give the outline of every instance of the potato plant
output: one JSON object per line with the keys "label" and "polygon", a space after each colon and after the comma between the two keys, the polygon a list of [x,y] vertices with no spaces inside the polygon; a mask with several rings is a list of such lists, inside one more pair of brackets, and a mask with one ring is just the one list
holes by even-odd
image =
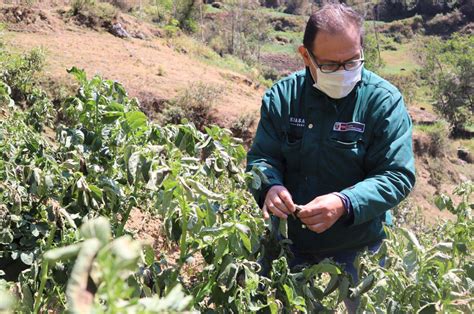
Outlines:
{"label": "potato plant", "polygon": [[[258,187],[265,178],[256,169],[246,174],[243,164],[246,153],[240,141],[232,137],[230,130],[208,125],[202,132],[186,120],[177,125],[159,125],[150,121],[140,110],[138,100],[129,98],[121,84],[95,76],[88,80],[84,71],[74,68],[69,71],[80,84],[77,94],[67,99],[59,110],[62,114],[55,124],[56,138],[52,143],[44,137],[37,122],[50,120],[51,110],[35,110],[34,121],[30,111],[19,110],[11,99],[9,86],[0,82],[1,108],[10,108],[0,124],[0,273],[3,286],[9,287],[18,301],[14,311],[39,313],[49,309],[55,311],[121,313],[128,312],[145,313],[188,310],[204,312],[233,313],[262,311],[273,313],[314,312],[337,309],[346,297],[362,297],[361,310],[400,312],[428,309],[462,311],[471,309],[472,281],[472,205],[467,195],[456,209],[448,197],[437,202],[458,214],[458,221],[440,226],[436,234],[447,235],[443,242],[432,236],[420,240],[408,230],[395,228],[375,257],[364,256],[359,260],[360,284],[354,287],[349,276],[330,260],[292,270],[288,269],[288,240],[278,241],[276,235],[285,228],[284,222],[278,229],[262,220],[260,211],[248,191],[248,186]],[[131,238],[126,224],[134,208],[160,216],[163,226],[163,234],[179,248],[179,257],[172,263],[166,254],[157,255],[149,246]],[[198,258],[201,266],[192,273],[194,280],[187,280],[186,266]],[[386,255],[387,265],[383,268],[373,261]],[[459,189],[472,191],[472,183]],[[265,275],[262,271],[262,265],[269,270]],[[392,291],[391,284],[399,287]]]}

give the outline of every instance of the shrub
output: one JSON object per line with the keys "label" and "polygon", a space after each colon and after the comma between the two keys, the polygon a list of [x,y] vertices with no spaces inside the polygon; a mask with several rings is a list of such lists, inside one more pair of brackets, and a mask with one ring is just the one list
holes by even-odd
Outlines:
{"label": "shrub", "polygon": [[266,66],[262,66],[262,75],[265,80],[276,81],[281,77],[280,73],[273,67]]}
{"label": "shrub", "polygon": [[442,120],[435,123],[432,127],[427,130],[427,133],[429,137],[431,145],[430,146],[429,153],[432,157],[439,158],[446,157],[450,149],[450,144],[449,135],[450,131],[449,124],[445,121]]}
{"label": "shrub", "polygon": [[179,25],[179,21],[172,19],[169,24],[167,24],[164,28],[165,33],[166,37],[170,38],[174,37],[178,34],[180,30],[178,26]]}
{"label": "shrub", "polygon": [[426,30],[427,34],[449,34],[460,29],[465,23],[465,18],[463,14],[458,10],[452,12],[447,14],[438,14],[431,19],[431,20],[426,23]]}
{"label": "shrub", "polygon": [[123,11],[131,11],[133,8],[138,6],[139,4],[140,6],[141,1],[137,0],[102,0],[103,2],[107,2]]}
{"label": "shrub", "polygon": [[205,24],[204,41],[210,45],[215,51],[221,55],[228,54],[236,56],[248,64],[253,65],[258,61],[261,55],[261,50],[265,43],[269,41],[270,25],[264,15],[258,13],[252,2],[244,2],[241,6],[236,3],[229,5],[229,9],[225,17],[221,17],[213,19],[208,19]]}
{"label": "shrub", "polygon": [[287,6],[284,13],[288,13],[292,14],[301,15],[307,14],[311,6],[308,0],[288,0],[287,2]]}
{"label": "shrub", "polygon": [[367,69],[372,70],[380,69],[385,65],[379,54],[379,50],[377,40],[374,34],[368,34],[364,36],[363,48],[364,46],[364,55],[365,61],[364,65]]}
{"label": "shrub", "polygon": [[417,87],[418,78],[416,74],[405,75],[401,75],[395,74],[391,75],[387,74],[389,75],[384,75],[384,78],[394,85],[399,89],[403,96],[406,104],[409,105],[414,101]]}
{"label": "shrub", "polygon": [[428,183],[434,187],[435,187],[437,193],[440,193],[443,181],[443,177],[445,176],[445,168],[443,162],[439,159],[431,159],[427,161],[428,165],[428,169],[430,176]]}
{"label": "shrub", "polygon": [[26,101],[26,95],[32,92],[37,82],[37,73],[41,71],[44,67],[45,55],[44,50],[36,48],[28,52],[21,55],[15,55],[5,52],[0,52],[0,80],[1,80],[11,87],[11,96],[14,101]]}
{"label": "shrub", "polygon": [[240,116],[234,121],[230,127],[230,129],[235,137],[241,138],[247,146],[250,145],[253,135],[252,129],[255,124],[256,120],[255,118],[256,114],[254,113],[248,113]]}
{"label": "shrub", "polygon": [[105,2],[98,2],[98,3],[94,0],[74,0],[72,3],[70,13],[71,16],[75,17],[76,22],[82,25],[93,28],[107,26],[109,26],[112,22],[118,16],[118,11],[116,7],[109,3]]}
{"label": "shrub", "polygon": [[162,114],[162,123],[166,124],[170,123],[174,124],[181,123],[182,119],[186,119],[195,124],[198,129],[203,130],[206,125],[214,123],[217,121],[214,113],[214,105],[219,99],[222,93],[222,87],[213,87],[200,82],[196,83],[193,83],[188,87],[181,91],[179,95],[169,102]]}
{"label": "shrub", "polygon": [[90,7],[95,5],[95,0],[74,0],[73,2],[72,0],[71,9],[72,15],[77,15]]}

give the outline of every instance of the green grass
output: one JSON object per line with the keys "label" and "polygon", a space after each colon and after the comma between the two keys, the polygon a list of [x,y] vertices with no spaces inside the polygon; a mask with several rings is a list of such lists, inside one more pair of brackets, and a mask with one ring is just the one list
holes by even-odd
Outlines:
{"label": "green grass", "polygon": [[273,43],[269,43],[265,44],[262,48],[262,52],[264,53],[281,54],[293,54],[297,52],[297,48],[300,44],[294,44],[290,43],[286,44],[282,44],[271,42]]}
{"label": "green grass", "polygon": [[224,69],[231,70],[238,73],[246,75],[250,75],[253,73],[252,68],[243,61],[237,57],[228,55],[222,57],[208,46],[191,37],[184,35],[168,39],[178,52],[179,51],[185,49],[193,57],[206,64]]}
{"label": "green grass", "polygon": [[[365,20],[364,23],[364,27],[367,33],[369,31],[373,31],[374,21],[372,20]],[[378,26],[383,26],[388,23],[382,21],[375,21],[376,28]]]}
{"label": "green grass", "polygon": [[464,126],[464,127],[467,131],[472,132],[474,132],[474,124],[467,124],[465,125]]}
{"label": "green grass", "polygon": [[412,73],[420,67],[416,62],[415,56],[413,54],[414,44],[408,43],[406,44],[397,44],[397,50],[387,50],[381,51],[381,56],[385,63],[385,67],[379,70],[380,74],[383,75],[385,74],[408,75]]}
{"label": "green grass", "polygon": [[209,4],[206,4],[204,7],[204,12],[205,14],[209,14],[220,13],[224,11],[223,9],[216,8]]}
{"label": "green grass", "polygon": [[459,139],[454,141],[454,147],[462,147],[466,149],[472,153],[474,153],[474,139]]}
{"label": "green grass", "polygon": [[[270,42],[266,43],[262,48],[262,53],[269,53],[276,54],[274,53],[291,54],[296,53],[298,46],[302,43],[303,37],[303,32],[286,31],[288,32],[282,31],[273,31],[269,33]],[[275,40],[276,36],[279,36],[286,39],[291,42],[284,44],[280,43]]]}
{"label": "green grass", "polygon": [[259,8],[258,11],[271,17],[277,17],[292,18],[296,18],[300,17],[301,18],[305,18],[300,16],[285,13],[271,8]]}
{"label": "green grass", "polygon": [[292,41],[293,42],[302,42],[303,40],[304,33],[303,32],[291,31],[271,31],[269,35],[270,37],[274,38],[277,36],[279,36],[287,39]]}
{"label": "green grass", "polygon": [[429,133],[434,131],[439,127],[435,124],[429,124],[431,125],[425,124],[414,124],[413,127],[414,130],[417,131],[425,133]]}

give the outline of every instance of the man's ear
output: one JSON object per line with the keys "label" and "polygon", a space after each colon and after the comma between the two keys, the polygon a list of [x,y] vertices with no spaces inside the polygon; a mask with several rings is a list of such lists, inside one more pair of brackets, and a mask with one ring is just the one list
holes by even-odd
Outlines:
{"label": "man's ear", "polygon": [[310,61],[308,53],[304,45],[302,45],[298,47],[298,50],[303,59],[304,63],[306,67],[309,67],[310,63]]}

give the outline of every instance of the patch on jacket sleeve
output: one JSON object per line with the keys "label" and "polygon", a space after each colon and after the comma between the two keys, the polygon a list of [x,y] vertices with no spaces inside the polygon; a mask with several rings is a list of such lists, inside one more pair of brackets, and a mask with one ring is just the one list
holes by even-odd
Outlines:
{"label": "patch on jacket sleeve", "polygon": [[343,132],[354,131],[361,133],[364,133],[365,128],[365,124],[358,122],[335,122],[334,126],[333,127],[333,131]]}

